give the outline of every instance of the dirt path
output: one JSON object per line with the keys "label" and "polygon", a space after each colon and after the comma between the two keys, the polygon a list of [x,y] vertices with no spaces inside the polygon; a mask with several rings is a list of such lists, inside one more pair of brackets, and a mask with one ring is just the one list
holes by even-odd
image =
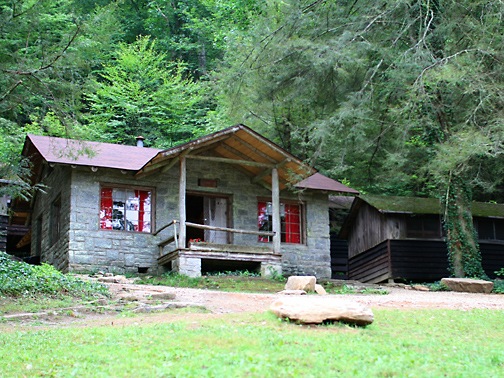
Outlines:
{"label": "dirt path", "polygon": [[[34,318],[28,317],[13,318],[0,326],[0,330],[15,329],[26,326],[32,326],[35,322],[43,327],[60,326],[114,326],[170,322],[180,319],[197,321],[211,317],[218,317],[233,313],[254,313],[267,311],[275,299],[283,294],[261,294],[233,293],[200,289],[178,288],[149,285],[139,285],[128,283],[107,284],[114,299],[123,306],[142,310],[135,316],[119,316],[120,312],[113,309],[106,309],[103,313],[91,312],[79,309],[54,313],[49,312],[44,315],[39,315]],[[460,293],[454,292],[428,292],[392,287],[387,289],[390,294],[356,294],[330,295],[330,297],[342,298],[346,301],[351,300],[367,306],[373,309],[386,308],[407,310],[416,309],[451,309],[468,310],[478,308],[496,310],[504,310],[504,295]],[[192,306],[203,310],[185,312],[157,311],[167,306],[171,308]]]}
{"label": "dirt path", "polygon": [[[350,299],[373,308],[386,308],[409,309],[431,308],[460,309],[466,310],[475,308],[496,309],[504,310],[504,295],[488,294],[480,294],[449,292],[426,292],[392,287],[387,289],[390,294],[357,294],[329,295],[333,297],[338,297]],[[125,293],[141,296],[156,293],[173,293],[176,301],[202,305],[213,313],[254,312],[266,311],[274,300],[283,294],[260,294],[232,293],[207,290],[128,284],[110,284],[110,291],[119,297]]]}

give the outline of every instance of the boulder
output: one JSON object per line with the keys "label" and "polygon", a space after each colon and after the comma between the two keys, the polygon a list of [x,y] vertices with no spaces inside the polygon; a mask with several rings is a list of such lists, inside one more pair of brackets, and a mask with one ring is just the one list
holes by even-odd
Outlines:
{"label": "boulder", "polygon": [[490,293],[493,289],[493,282],[482,280],[466,278],[442,278],[441,283],[448,287],[450,290],[458,292],[481,293]]}
{"label": "boulder", "polygon": [[372,323],[374,319],[373,311],[364,305],[335,297],[327,296],[285,296],[272,303],[270,309],[277,317],[291,320],[297,323],[310,324],[319,324],[328,321],[336,321],[364,326]]}
{"label": "boulder", "polygon": [[326,295],[327,293],[323,286],[319,284],[316,284],[315,287],[315,292],[320,295]]}
{"label": "boulder", "polygon": [[303,290],[307,292],[315,292],[316,278],[315,276],[290,276],[287,281],[285,286],[285,290]]}
{"label": "boulder", "polygon": [[306,291],[302,290],[284,290],[279,292],[278,293],[278,294],[287,295],[307,295]]}

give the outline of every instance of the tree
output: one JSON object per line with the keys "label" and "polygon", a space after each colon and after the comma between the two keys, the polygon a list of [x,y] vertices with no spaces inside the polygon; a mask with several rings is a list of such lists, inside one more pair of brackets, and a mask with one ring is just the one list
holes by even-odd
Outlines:
{"label": "tree", "polygon": [[151,42],[148,37],[141,37],[133,45],[120,44],[115,55],[115,60],[105,64],[94,83],[96,90],[88,94],[89,112],[87,118],[90,128],[98,131],[94,138],[117,143],[130,143],[138,135],[144,136],[151,145],[159,147],[168,147],[191,138],[196,134],[204,115],[205,109],[198,106],[202,98],[202,87],[187,76],[186,66],[182,63],[166,63],[165,55],[155,51],[156,41]]}
{"label": "tree", "polygon": [[472,193],[490,192],[502,201],[503,167],[503,55],[502,17],[504,6],[501,2],[420,0],[331,2],[290,0],[279,4],[260,17],[251,32],[236,36],[227,55],[228,61],[215,81],[220,89],[221,118],[234,118],[267,133],[288,149],[301,155],[333,176],[349,178],[353,185],[370,192],[438,196],[447,200],[444,215],[453,275],[482,276],[474,230],[469,216]]}

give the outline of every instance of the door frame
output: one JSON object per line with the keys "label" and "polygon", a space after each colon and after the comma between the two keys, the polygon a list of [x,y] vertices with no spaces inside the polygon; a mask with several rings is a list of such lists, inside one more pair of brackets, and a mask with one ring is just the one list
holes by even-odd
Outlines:
{"label": "door frame", "polygon": [[[202,191],[186,190],[186,210],[187,208],[187,196],[199,197],[220,198],[227,199],[226,218],[226,223],[228,228],[233,228],[233,195],[228,193],[208,192]],[[234,236],[233,232],[227,232],[227,244],[233,244]]]}

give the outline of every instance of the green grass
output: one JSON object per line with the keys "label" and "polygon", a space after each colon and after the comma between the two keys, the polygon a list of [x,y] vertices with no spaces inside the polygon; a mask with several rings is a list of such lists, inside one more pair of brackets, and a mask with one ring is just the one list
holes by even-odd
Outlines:
{"label": "green grass", "polygon": [[[234,292],[267,293],[275,293],[284,290],[286,279],[281,278],[273,279],[267,279],[256,275],[246,274],[236,274],[236,272],[226,272],[225,274],[211,275],[193,278],[175,273],[168,273],[160,276],[148,277],[150,278],[140,277],[135,283],[142,284],[160,285],[174,287],[183,287],[216,290]],[[388,291],[384,289],[375,289],[371,288],[357,289],[349,285],[336,285],[331,282],[324,282],[324,287],[329,294],[388,294]]]}
{"label": "green grass", "polygon": [[375,322],[366,328],[355,328],[344,325],[306,327],[279,321],[272,314],[234,315],[203,320],[199,317],[180,321],[145,325],[59,328],[11,330],[0,333],[0,377],[32,376],[72,377],[270,377],[501,377],[504,370],[504,327],[504,315],[503,311],[481,310],[464,311],[454,310],[375,310]]}
{"label": "green grass", "polygon": [[212,275],[193,278],[175,273],[170,273],[160,276],[145,278],[141,278],[135,282],[139,284],[143,284],[160,285],[174,287],[183,287],[216,290],[238,292],[274,293],[283,290],[285,285],[285,280],[272,280],[250,275]]}
{"label": "green grass", "polygon": [[75,306],[75,298],[68,296],[69,297],[53,298],[40,296],[32,298],[20,297],[10,297],[0,298],[0,316],[13,313],[34,313],[49,309],[63,308]]}

